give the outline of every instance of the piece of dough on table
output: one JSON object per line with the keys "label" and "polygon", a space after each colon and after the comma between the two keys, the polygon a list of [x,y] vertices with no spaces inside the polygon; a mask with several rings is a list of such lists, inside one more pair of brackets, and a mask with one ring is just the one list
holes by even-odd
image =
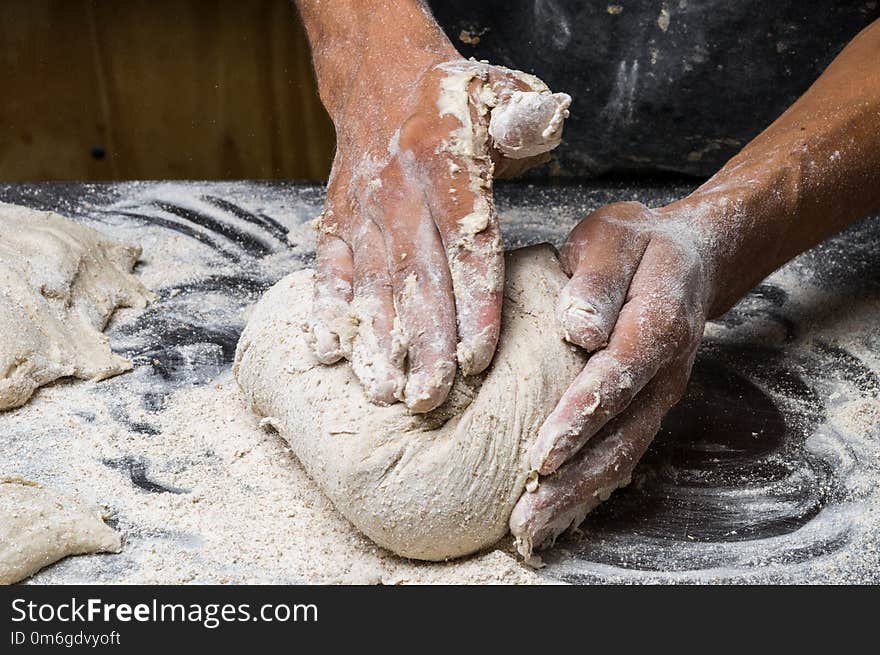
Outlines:
{"label": "piece of dough on table", "polygon": [[11,584],[29,577],[45,567],[67,556],[100,552],[119,552],[121,548],[121,537],[104,523],[99,512],[74,499],[56,493],[33,482],[11,477],[0,477],[0,584]]}
{"label": "piece of dough on table", "polygon": [[369,404],[347,361],[324,367],[313,356],[307,334],[312,293],[312,272],[301,271],[291,274],[270,289],[256,307],[238,345],[234,370],[239,384],[255,410],[280,432],[304,467],[342,514],[376,543],[400,555],[422,560],[440,560],[471,554],[500,540],[507,532],[511,510],[524,489],[528,468],[526,453],[542,423],[585,363],[585,355],[560,339],[554,315],[556,299],[567,280],[551,246],[537,246],[508,254],[502,329],[498,350],[489,371],[472,379],[458,376],[447,401],[431,413],[413,416],[402,403],[384,407]]}
{"label": "piece of dough on table", "polygon": [[131,272],[142,250],[138,247],[113,242],[94,230],[53,213],[0,202],[0,412],[25,404],[37,388],[63,377],[101,380],[131,369],[131,362],[111,352],[108,338],[100,332],[117,307],[144,307],[153,296]]}

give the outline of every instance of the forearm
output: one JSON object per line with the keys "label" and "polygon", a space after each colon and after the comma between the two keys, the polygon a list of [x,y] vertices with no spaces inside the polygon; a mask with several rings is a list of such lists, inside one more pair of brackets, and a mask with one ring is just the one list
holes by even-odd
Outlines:
{"label": "forearm", "polygon": [[710,275],[717,278],[715,297],[709,300],[710,316],[722,313],[757,282],[791,258],[880,207],[880,21],[863,31],[847,46],[811,88],[795,104],[694,193],[665,210],[691,212],[712,253]]}
{"label": "forearm", "polygon": [[434,20],[421,0],[381,0],[374,2],[359,0],[295,0],[303,20],[311,46],[321,98],[332,118],[338,121],[351,106],[353,98],[364,97],[368,100],[380,95],[392,97],[401,92],[401,85],[411,84],[413,77],[439,63],[460,56]]}

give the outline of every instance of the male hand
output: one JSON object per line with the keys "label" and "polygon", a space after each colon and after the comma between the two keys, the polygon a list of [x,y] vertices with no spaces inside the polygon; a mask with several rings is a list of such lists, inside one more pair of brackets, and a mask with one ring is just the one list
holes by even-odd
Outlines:
{"label": "male hand", "polygon": [[[539,162],[559,143],[570,97],[552,93],[534,76],[472,61],[452,60],[413,71],[405,69],[389,80],[361,79],[334,117],[338,144],[318,236],[313,324],[311,328],[317,358],[327,365],[348,358],[372,402],[387,404],[402,399],[413,412],[427,412],[444,402],[455,376],[457,360],[465,376],[482,372],[491,361],[498,341],[504,272],[502,242],[492,198],[493,175],[520,171]],[[384,88],[399,89],[395,95],[383,96]]]}
{"label": "male hand", "polygon": [[617,488],[628,483],[633,469],[658,431],[662,417],[683,396],[695,354],[701,339],[710,301],[707,248],[689,210],[650,210],[635,201],[609,205],[592,213],[573,230],[561,251],[562,263],[572,278],[559,297],[557,313],[564,339],[594,354],[545,422],[529,455],[532,470],[541,476],[534,491],[524,493],[511,515],[511,529],[522,553],[528,555],[570,527],[578,527],[587,513]]}

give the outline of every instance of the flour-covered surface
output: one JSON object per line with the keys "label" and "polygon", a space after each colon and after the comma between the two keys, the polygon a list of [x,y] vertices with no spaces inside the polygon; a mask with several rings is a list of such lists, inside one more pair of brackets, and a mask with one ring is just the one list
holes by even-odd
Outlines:
{"label": "flour-covered surface", "polygon": [[[121,310],[107,329],[117,352],[134,361],[134,371],[104,382],[61,382],[38,391],[28,405],[0,415],[0,473],[28,478],[106,508],[125,540],[122,554],[71,557],[35,576],[33,582],[385,582],[654,582],[659,581],[880,582],[880,256],[880,220],[867,220],[776,273],[719,321],[710,323],[688,396],[674,412],[629,486],[589,516],[579,537],[565,539],[543,557],[548,566],[536,572],[517,562],[507,540],[488,553],[446,564],[417,564],[389,555],[355,532],[312,484],[277,435],[261,428],[244,404],[229,374],[233,353],[250,305],[283,274],[310,265],[314,254],[310,221],[319,214],[323,194],[316,186],[269,183],[130,183],[109,185],[47,184],[0,186],[0,200],[60,212],[124,242],[140,243],[145,251],[136,273],[160,298],[146,310]],[[587,210],[615,200],[635,199],[655,206],[687,192],[686,187],[614,185],[578,188],[504,187],[497,193],[508,247],[560,240]]]}

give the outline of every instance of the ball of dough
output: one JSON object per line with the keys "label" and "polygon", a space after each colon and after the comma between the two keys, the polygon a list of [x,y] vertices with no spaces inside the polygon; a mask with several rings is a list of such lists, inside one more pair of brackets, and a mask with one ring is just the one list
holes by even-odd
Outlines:
{"label": "ball of dough", "polygon": [[586,357],[559,337],[554,315],[555,300],[567,280],[551,247],[539,246],[508,254],[502,329],[499,347],[489,370],[480,377],[465,378],[459,374],[447,402],[428,414],[411,415],[402,403],[385,407],[369,404],[347,361],[324,367],[313,357],[307,333],[312,289],[312,272],[303,270],[286,277],[271,289],[257,305],[239,343],[234,369],[239,384],[256,411],[280,432],[307,471],[343,515],[376,543],[404,557],[426,560],[441,560],[466,555],[491,545],[507,534],[510,514],[525,485],[528,468],[526,453],[540,426],[584,364]]}
{"label": "ball of dough", "polygon": [[520,159],[532,157],[548,152],[558,146],[561,141],[564,121],[569,115],[571,97],[564,93],[552,93],[548,91],[516,91],[504,102],[495,107],[492,111],[488,130],[495,146],[506,156],[512,159]]}

